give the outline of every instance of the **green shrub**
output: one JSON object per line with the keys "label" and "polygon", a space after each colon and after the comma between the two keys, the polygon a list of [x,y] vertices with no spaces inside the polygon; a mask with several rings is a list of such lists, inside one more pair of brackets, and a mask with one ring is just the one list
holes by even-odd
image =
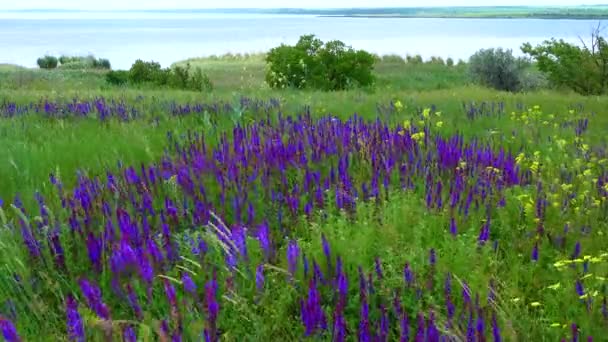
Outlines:
{"label": "green shrub", "polygon": [[550,85],[550,83],[546,76],[535,68],[529,68],[524,70],[520,76],[520,83],[522,91],[531,91],[548,88]]}
{"label": "green shrub", "polygon": [[[161,87],[168,87],[178,89],[200,91],[210,91],[214,88],[211,80],[204,74],[200,68],[192,71],[189,62],[184,66],[179,65],[172,68],[161,68],[160,64],[156,62],[145,62],[138,59],[127,73],[127,80],[132,84],[150,84]],[[112,84],[112,82],[108,78],[108,82]]]}
{"label": "green shrub", "polygon": [[85,56],[68,56],[64,55],[59,58],[59,63],[61,64],[61,68],[68,69],[78,70],[95,69],[100,69],[111,70],[111,65],[109,59],[96,59],[93,55]]}
{"label": "green shrub", "polygon": [[211,81],[207,75],[203,73],[200,68],[196,68],[194,72],[189,79],[188,87],[190,90],[201,91],[213,91],[213,85]]}
{"label": "green shrub", "polygon": [[469,60],[469,73],[474,82],[489,87],[499,90],[514,92],[518,91],[522,89],[522,76],[524,69],[530,65],[528,61],[522,58],[513,57],[512,50],[504,50],[499,48],[497,49],[482,49],[475,53]]}
{"label": "green shrub", "polygon": [[54,69],[57,67],[58,63],[58,59],[56,57],[47,55],[43,57],[38,59],[37,62],[38,66],[42,69]]}
{"label": "green shrub", "polygon": [[409,64],[422,64],[424,63],[423,59],[421,55],[414,55],[416,56],[407,55],[406,58],[406,62]]}
{"label": "green shrub", "polygon": [[265,58],[269,68],[265,79],[272,88],[284,88],[288,87],[301,89],[306,88],[318,89],[327,91],[348,89],[358,86],[362,87],[371,86],[375,80],[372,73],[375,60],[374,55],[362,50],[355,50],[351,47],[347,47],[342,41],[331,41],[324,43],[313,35],[301,36],[296,46],[282,45],[271,50]]}
{"label": "green shrub", "polygon": [[432,56],[430,60],[426,63],[430,64],[441,65],[445,65],[445,63],[442,57],[440,57]]}
{"label": "green shrub", "polygon": [[401,56],[394,54],[390,54],[392,55],[385,55],[381,57],[381,61],[385,63],[401,64],[405,64],[405,60]]}
{"label": "green shrub", "polygon": [[94,68],[101,69],[111,70],[111,64],[109,60],[107,59],[100,58],[95,60],[94,60],[93,64]]}
{"label": "green shrub", "polygon": [[528,43],[522,45],[522,51],[535,59],[538,69],[547,75],[548,79],[556,86],[569,88],[584,95],[596,95],[605,94],[608,90],[608,43],[605,38],[600,36],[599,28],[592,33],[590,46],[585,45],[581,47],[556,39],[548,40],[535,47]]}
{"label": "green shrub", "polygon": [[150,83],[154,83],[162,85],[166,85],[168,78],[165,71],[163,71],[160,64],[153,61],[149,62],[145,62],[141,60],[137,60],[132,66],[129,72],[129,81],[134,84]]}
{"label": "green shrub", "polygon": [[118,70],[116,71],[111,71],[106,74],[106,82],[112,85],[120,86],[125,85],[128,83],[129,79],[129,72],[124,70]]}
{"label": "green shrub", "polygon": [[450,67],[454,66],[454,60],[451,58],[447,58],[446,61],[446,65]]}

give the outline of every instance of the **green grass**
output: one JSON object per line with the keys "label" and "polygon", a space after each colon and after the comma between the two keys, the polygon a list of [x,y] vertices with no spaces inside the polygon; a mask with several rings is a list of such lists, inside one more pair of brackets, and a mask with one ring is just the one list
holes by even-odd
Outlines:
{"label": "green grass", "polygon": [[[37,190],[49,198],[54,192],[48,178],[50,172],[60,176],[68,190],[75,185],[77,171],[103,176],[106,169],[116,170],[118,161],[134,166],[159,160],[167,146],[166,133],[204,132],[213,144],[220,132],[231,130],[231,112],[217,117],[217,127],[211,130],[200,115],[172,117],[159,105],[165,101],[213,103],[219,101],[234,102],[241,96],[263,99],[281,99],[283,115],[300,115],[308,105],[314,118],[330,114],[344,119],[356,112],[367,119],[382,118],[394,126],[408,120],[414,124],[420,119],[417,111],[434,105],[442,114],[428,119],[432,132],[445,137],[461,132],[468,141],[477,139],[494,147],[500,146],[517,154],[523,151],[529,163],[537,151],[544,164],[538,176],[549,190],[550,202],[562,200],[561,184],[560,171],[566,170],[578,175],[590,168],[592,175],[575,178],[572,183],[580,197],[586,189],[594,200],[593,181],[603,170],[600,151],[588,157],[581,150],[583,142],[593,149],[606,148],[608,96],[588,97],[549,90],[524,94],[511,94],[468,85],[465,69],[459,66],[417,65],[383,62],[376,67],[378,85],[374,92],[355,90],[327,93],[315,91],[273,90],[264,85],[264,66],[262,56],[192,59],[187,62],[203,69],[215,84],[215,90],[208,94],[171,90],[109,88],[103,81],[103,74],[62,70],[46,71],[0,67],[0,102],[12,101],[24,104],[45,99],[68,101],[74,97],[85,98],[103,97],[135,102],[142,95],[139,106],[147,119],[124,122],[113,120],[103,123],[94,118],[50,119],[34,115],[0,120],[0,197],[8,202],[19,192],[29,211],[36,213],[34,195]],[[402,266],[408,260],[416,270],[424,271],[429,249],[435,248],[438,258],[437,273],[453,273],[455,292],[461,291],[457,280],[465,280],[485,301],[489,280],[494,279],[498,285],[500,319],[504,341],[552,341],[569,336],[569,325],[576,321],[584,335],[604,336],[606,325],[598,313],[599,304],[606,293],[600,280],[585,280],[586,289],[600,291],[591,315],[587,313],[574,292],[574,282],[582,276],[574,269],[553,267],[557,260],[568,259],[575,241],[580,241],[583,247],[582,255],[597,256],[608,251],[607,226],[602,217],[606,210],[577,199],[578,211],[549,208],[544,229],[556,236],[560,234],[566,221],[572,228],[566,250],[554,248],[548,238],[540,241],[540,259],[535,263],[529,260],[534,240],[528,236],[537,230],[532,217],[521,218],[521,210],[527,206],[522,194],[535,198],[536,184],[507,191],[507,207],[496,211],[492,233],[500,245],[495,253],[489,246],[478,248],[477,236],[484,217],[483,211],[476,212],[459,227],[461,234],[454,238],[447,233],[450,213],[446,211],[428,211],[424,205],[424,184],[415,190],[392,193],[390,202],[361,204],[355,216],[333,215],[298,221],[290,228],[308,255],[322,259],[321,234],[325,235],[347,266],[353,288],[357,286],[356,264],[373,271],[375,257],[383,259],[386,289],[402,284]],[[301,339],[302,329],[294,302],[299,292],[287,283],[279,271],[268,275],[268,293],[258,305],[239,297],[222,300],[221,326],[226,332],[225,341],[294,340]],[[55,340],[65,340],[62,300],[75,285],[68,278],[46,271],[43,275],[48,287],[42,292],[29,285],[20,291],[10,276],[2,276],[0,286],[0,303],[11,297],[17,304],[18,328],[25,340],[37,340],[41,336]],[[18,272],[24,280],[34,278],[35,269],[29,262],[20,237],[5,229],[0,229],[0,262],[9,272]],[[466,118],[462,103],[504,102],[505,113],[472,120]],[[156,292],[145,321],[151,330],[166,306],[163,294]],[[589,118],[589,130],[577,141],[572,127],[560,128],[557,124],[584,117]],[[608,258],[590,266],[594,276],[608,276]],[[538,121],[523,115],[520,105],[530,108],[538,104]],[[200,333],[201,325],[194,314],[190,314],[191,323],[186,330]],[[387,113],[378,113],[378,107],[400,102],[402,107]],[[88,313],[87,329],[98,331],[95,318]],[[238,123],[245,125],[257,118],[246,112]],[[253,289],[251,278],[237,281],[242,288]],[[425,304],[439,305],[441,298],[424,298]],[[127,312],[116,298],[112,308],[119,312]],[[569,113],[570,106],[583,106],[582,112]],[[589,225],[593,233],[583,234],[580,228]],[[546,289],[558,281],[562,287],[557,290]],[[421,308],[422,302],[411,302],[410,309]],[[564,139],[566,146],[559,148],[558,139]],[[533,302],[541,303],[540,307],[530,307]],[[109,284],[103,284],[104,291],[109,292]],[[358,307],[351,307],[349,312],[357,312]]]}

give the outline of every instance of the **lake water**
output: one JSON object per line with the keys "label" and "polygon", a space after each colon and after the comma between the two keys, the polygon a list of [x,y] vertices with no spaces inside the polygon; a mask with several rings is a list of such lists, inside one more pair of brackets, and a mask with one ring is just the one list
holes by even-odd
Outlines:
{"label": "lake water", "polygon": [[138,58],[158,61],[164,66],[186,58],[227,53],[263,52],[281,43],[295,43],[300,35],[314,33],[324,40],[339,39],[355,47],[381,54],[420,54],[424,57],[436,56],[466,59],[479,48],[499,47],[510,48],[520,55],[519,47],[525,42],[536,43],[554,37],[577,43],[579,36],[587,38],[597,22],[582,20],[486,19],[398,19],[328,18],[311,16],[212,14],[183,15],[173,14],[110,14],[104,15],[87,13],[45,14],[0,13],[0,63],[11,63],[35,67],[36,58],[45,54],[66,55],[80,55],[89,54],[110,59],[114,68],[127,68]]}

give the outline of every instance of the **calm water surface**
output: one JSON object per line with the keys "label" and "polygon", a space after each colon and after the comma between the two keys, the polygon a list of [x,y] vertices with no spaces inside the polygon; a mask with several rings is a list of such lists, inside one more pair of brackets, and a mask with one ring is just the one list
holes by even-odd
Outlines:
{"label": "calm water surface", "polygon": [[394,19],[328,18],[309,16],[267,15],[205,14],[195,15],[139,15],[108,16],[71,14],[62,16],[8,14],[0,12],[0,63],[13,63],[28,66],[35,66],[36,59],[44,54],[73,55],[91,54],[110,59],[114,68],[127,68],[138,58],[158,61],[164,66],[185,58],[227,53],[263,52],[281,43],[295,43],[300,35],[314,33],[324,40],[339,39],[356,48],[361,48],[380,54],[420,54],[424,57],[436,56],[466,59],[478,49],[492,47],[510,48],[520,55],[519,47],[525,42],[536,43],[554,37],[577,43],[579,36],[588,37],[597,21],[575,20],[462,19]]}

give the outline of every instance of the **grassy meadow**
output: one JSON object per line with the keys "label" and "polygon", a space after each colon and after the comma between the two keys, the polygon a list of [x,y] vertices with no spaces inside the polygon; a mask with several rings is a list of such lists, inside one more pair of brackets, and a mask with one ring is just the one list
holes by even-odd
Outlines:
{"label": "grassy meadow", "polygon": [[262,55],[194,59],[178,63],[202,68],[215,85],[211,93],[161,89],[109,86],[100,71],[57,70],[43,71],[0,65],[0,265],[0,328],[8,341],[182,341],[279,341],[302,340],[337,341],[603,341],[608,333],[608,193],[607,96],[587,97],[556,90],[512,94],[469,85],[465,65],[409,64],[388,58],[376,63],[376,89],[329,92],[269,88],[264,82],[265,66]]}

